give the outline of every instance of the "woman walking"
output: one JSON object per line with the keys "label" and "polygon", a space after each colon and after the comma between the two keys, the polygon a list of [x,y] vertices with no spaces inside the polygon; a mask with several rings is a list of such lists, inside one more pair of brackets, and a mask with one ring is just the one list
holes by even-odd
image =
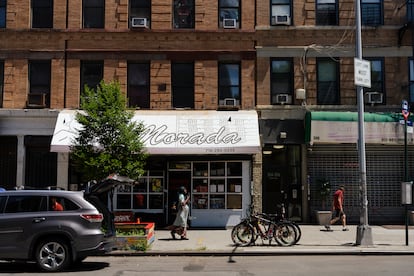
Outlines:
{"label": "woman walking", "polygon": [[189,196],[187,192],[187,190],[184,186],[180,186],[178,194],[177,211],[176,217],[171,228],[172,228],[171,233],[172,238],[174,239],[176,238],[175,234],[181,235],[181,239],[183,239],[187,240],[187,224],[189,212],[189,208],[188,203],[190,197]]}

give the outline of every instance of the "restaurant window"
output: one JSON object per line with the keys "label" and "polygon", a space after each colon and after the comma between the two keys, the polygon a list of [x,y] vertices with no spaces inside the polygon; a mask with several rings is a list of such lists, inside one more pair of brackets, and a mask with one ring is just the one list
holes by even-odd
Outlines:
{"label": "restaurant window", "polygon": [[5,0],[0,0],[0,28],[5,28],[6,26],[6,22],[7,6],[7,1]]}
{"label": "restaurant window", "polygon": [[338,25],[338,5],[337,0],[317,0],[316,3],[316,25]]}
{"label": "restaurant window", "polygon": [[194,63],[173,63],[171,68],[172,72],[171,76],[172,92],[172,104],[173,108],[194,108]]}
{"label": "restaurant window", "polygon": [[31,1],[32,9],[32,28],[53,28],[53,0],[33,0]]}
{"label": "restaurant window", "polygon": [[127,94],[128,102],[128,106],[132,108],[137,108],[150,109],[150,63],[128,63],[128,90]]}
{"label": "restaurant window", "polygon": [[193,162],[192,193],[192,209],[242,209],[242,179],[243,173],[242,166],[242,162],[232,161],[214,161],[210,162]]}
{"label": "restaurant window", "polygon": [[37,107],[39,108],[50,107],[50,100],[51,78],[51,64],[50,60],[30,60],[29,63],[29,92],[27,102],[27,107]]}
{"label": "restaurant window", "polygon": [[240,8],[240,1],[238,0],[219,0],[219,27],[222,28],[231,29],[240,28],[240,21],[241,23],[240,16],[241,13]]}
{"label": "restaurant window", "polygon": [[241,92],[240,69],[240,63],[219,63],[219,73],[218,77],[219,81],[219,106],[240,106],[241,96]]}
{"label": "restaurant window", "polygon": [[103,70],[104,66],[103,61],[81,61],[81,77],[80,75],[81,86],[80,90],[82,95],[86,84],[89,88],[94,89],[96,89],[103,78]]}
{"label": "restaurant window", "polygon": [[105,18],[105,1],[103,0],[83,0],[83,28],[104,28]]}
{"label": "restaurant window", "polygon": [[361,24],[367,26],[375,26],[382,25],[383,23],[383,1],[381,0],[361,0]]}
{"label": "restaurant window", "polygon": [[322,105],[335,105],[340,104],[339,87],[339,62],[331,58],[317,58],[317,104]]}
{"label": "restaurant window", "polygon": [[272,59],[271,62],[271,105],[278,104],[288,104],[292,103],[293,85],[293,65],[291,59]]}
{"label": "restaurant window", "polygon": [[291,0],[272,0],[271,3],[271,25],[291,25],[292,21],[291,5]]}
{"label": "restaurant window", "polygon": [[0,60],[0,108],[4,107],[3,106],[3,102],[4,88],[4,61]]}
{"label": "restaurant window", "polygon": [[195,9],[194,0],[174,0],[174,16],[173,21],[175,30],[176,29],[191,29],[195,27]]}
{"label": "restaurant window", "polygon": [[151,18],[151,0],[130,0],[129,5],[130,8],[129,13],[129,26],[133,28],[140,27],[148,27],[150,26]]}
{"label": "restaurant window", "polygon": [[126,210],[137,210],[154,209],[163,210],[163,202],[164,180],[164,171],[152,171],[148,171],[135,182],[132,184],[127,184],[121,185],[116,188],[115,199],[115,209],[119,211]]}

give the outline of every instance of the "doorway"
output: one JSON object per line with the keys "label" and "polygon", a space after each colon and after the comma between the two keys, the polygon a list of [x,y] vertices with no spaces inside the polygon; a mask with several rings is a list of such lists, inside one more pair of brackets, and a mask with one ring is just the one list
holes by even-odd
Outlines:
{"label": "doorway", "polygon": [[[183,186],[187,189],[188,193],[191,198],[191,170],[176,170],[172,171],[170,170],[168,174],[168,206],[171,207],[178,199],[178,192],[180,187]],[[170,208],[167,216],[168,224],[168,226],[172,224],[175,218],[175,214]],[[191,207],[189,203],[190,209],[190,214],[191,212]]]}
{"label": "doorway", "polygon": [[283,204],[285,208],[287,217],[292,220],[298,221],[302,221],[302,204],[301,181],[301,158],[300,145],[266,145],[263,149],[263,172],[262,176],[263,212],[270,213],[275,213],[280,212],[281,205]]}

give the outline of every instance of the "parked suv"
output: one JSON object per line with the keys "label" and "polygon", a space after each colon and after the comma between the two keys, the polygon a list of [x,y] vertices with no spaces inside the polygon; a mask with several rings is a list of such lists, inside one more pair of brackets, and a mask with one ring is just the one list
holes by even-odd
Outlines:
{"label": "parked suv", "polygon": [[35,261],[42,270],[49,271],[61,271],[74,262],[80,262],[88,256],[102,254],[111,250],[113,245],[114,233],[112,214],[107,209],[104,203],[100,202],[99,197],[90,193],[55,190],[15,190],[0,192],[0,259],[7,260],[24,260]]}

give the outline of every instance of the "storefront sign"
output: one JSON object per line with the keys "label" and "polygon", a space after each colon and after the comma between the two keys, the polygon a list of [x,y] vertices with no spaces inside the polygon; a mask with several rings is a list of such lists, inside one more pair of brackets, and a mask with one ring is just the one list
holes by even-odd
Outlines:
{"label": "storefront sign", "polygon": [[[139,123],[143,123],[145,129],[141,136],[141,140],[144,144],[145,148],[149,154],[252,154],[260,151],[260,144],[258,123],[258,119],[256,111],[136,111],[132,120]],[[69,152],[73,139],[76,137],[81,126],[75,119],[76,111],[68,110],[63,110],[58,116],[54,133],[51,145],[51,152]]]}

